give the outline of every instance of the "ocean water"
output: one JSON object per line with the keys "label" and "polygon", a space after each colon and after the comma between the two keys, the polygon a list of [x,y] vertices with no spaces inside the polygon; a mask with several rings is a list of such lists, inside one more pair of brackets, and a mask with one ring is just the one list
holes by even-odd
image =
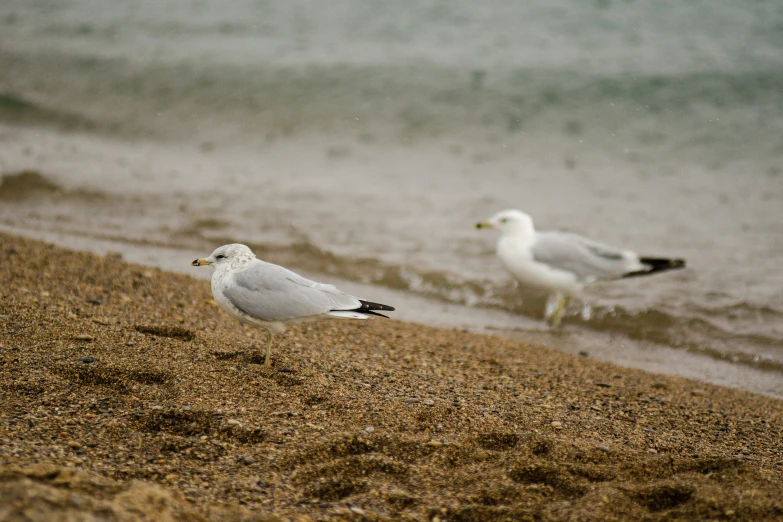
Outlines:
{"label": "ocean water", "polygon": [[[208,1],[6,0],[0,4],[0,174],[0,226],[32,234],[51,233],[137,248],[210,251],[227,240],[250,243],[263,258],[312,273],[386,287],[476,309],[494,308],[520,318],[516,334],[524,335],[541,315],[542,298],[511,283],[493,254],[495,235],[471,225],[506,207],[530,212],[539,228],[567,230],[652,255],[687,258],[687,270],[591,287],[569,311],[565,328],[574,344],[610,338],[619,346],[659,346],[696,356],[688,364],[725,362],[760,372],[766,384],[758,390],[783,396],[783,39],[783,3],[774,0],[747,2],[716,0],[699,2],[604,0],[398,2]],[[589,304],[592,316],[582,319],[580,304]]]}

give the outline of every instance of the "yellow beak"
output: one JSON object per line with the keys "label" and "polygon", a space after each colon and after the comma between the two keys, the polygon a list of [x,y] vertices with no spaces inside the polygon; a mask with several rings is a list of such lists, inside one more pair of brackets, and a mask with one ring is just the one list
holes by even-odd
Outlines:
{"label": "yellow beak", "polygon": [[484,221],[477,223],[475,226],[476,229],[491,228],[492,226],[492,224],[486,221]]}
{"label": "yellow beak", "polygon": [[193,266],[204,266],[212,264],[212,263],[208,261],[204,258],[200,258],[195,260],[191,263],[192,265]]}

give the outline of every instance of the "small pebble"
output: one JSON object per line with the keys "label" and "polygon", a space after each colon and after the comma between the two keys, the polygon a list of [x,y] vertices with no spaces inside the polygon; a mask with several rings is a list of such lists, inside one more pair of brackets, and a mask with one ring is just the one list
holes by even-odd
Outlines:
{"label": "small pebble", "polygon": [[404,402],[409,404],[413,404],[418,403],[421,401],[417,398],[406,398]]}
{"label": "small pebble", "polygon": [[375,430],[375,428],[371,426],[369,426],[365,428],[364,431],[369,434],[374,432]]}
{"label": "small pebble", "polygon": [[609,388],[611,387],[611,384],[609,383],[603,382],[599,382],[595,384],[600,387]]}
{"label": "small pebble", "polygon": [[79,334],[75,336],[74,335],[74,340],[85,341],[91,341],[95,338],[93,336],[86,334]]}
{"label": "small pebble", "polygon": [[426,399],[424,402],[425,405],[431,406],[435,404],[435,401],[431,399]]}
{"label": "small pebble", "polygon": [[255,458],[249,455],[240,455],[235,458],[236,462],[245,464],[246,465],[250,465],[256,462]]}
{"label": "small pebble", "polygon": [[605,452],[609,452],[610,450],[610,448],[608,446],[604,445],[600,445],[599,444],[598,449]]}
{"label": "small pebble", "polygon": [[430,441],[426,443],[427,446],[434,447],[442,447],[443,445],[443,443],[439,441]]}
{"label": "small pebble", "polygon": [[227,425],[236,426],[241,426],[241,422],[239,420],[235,419],[229,419],[226,423]]}
{"label": "small pebble", "polygon": [[561,426],[563,426],[561,421],[552,421],[551,424],[551,426],[558,429],[563,427]]}
{"label": "small pebble", "polygon": [[578,354],[583,357],[587,357],[589,356],[589,352],[585,351],[579,351]]}
{"label": "small pebble", "polygon": [[354,506],[349,509],[353,512],[353,513],[360,516],[364,516],[365,515],[365,511],[359,507],[358,506]]}
{"label": "small pebble", "polygon": [[89,364],[95,361],[94,357],[90,356],[87,356],[80,359],[80,360],[82,363]]}
{"label": "small pebble", "polygon": [[706,394],[705,390],[701,389],[693,389],[690,393],[694,396],[702,396]]}

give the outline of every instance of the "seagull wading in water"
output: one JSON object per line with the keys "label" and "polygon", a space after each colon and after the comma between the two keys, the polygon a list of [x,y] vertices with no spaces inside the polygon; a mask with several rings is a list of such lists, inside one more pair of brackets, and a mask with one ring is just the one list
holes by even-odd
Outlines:
{"label": "seagull wading in water", "polygon": [[298,323],[329,319],[367,319],[373,316],[388,317],[374,310],[394,311],[394,307],[362,300],[340,291],[335,286],[311,281],[283,267],[257,259],[249,247],[242,244],[229,244],[217,248],[208,258],[200,258],[192,262],[193,266],[212,265],[214,269],[211,279],[211,289],[216,303],[232,317],[242,322],[264,328],[268,333],[265,360],[265,364],[269,366],[273,332],[282,333],[286,323]]}
{"label": "seagull wading in water", "polygon": [[557,232],[536,232],[530,216],[518,210],[504,210],[494,215],[491,219],[476,224],[476,228],[498,228],[501,232],[496,251],[504,266],[516,280],[525,286],[546,290],[549,294],[545,314],[547,320],[554,328],[559,326],[565,309],[572,296],[580,292],[587,283],[646,275],[685,267],[684,259],[674,259],[643,257],[633,252],[598,243],[574,234]]}

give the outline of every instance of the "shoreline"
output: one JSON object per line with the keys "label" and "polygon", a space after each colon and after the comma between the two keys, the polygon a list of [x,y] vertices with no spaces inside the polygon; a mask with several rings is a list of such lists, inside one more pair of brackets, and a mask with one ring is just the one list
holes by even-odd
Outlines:
{"label": "shoreline", "polygon": [[[301,274],[314,280],[330,282],[355,295],[373,295],[378,299],[398,303],[397,318],[408,322],[444,328],[455,328],[480,334],[504,337],[576,355],[587,353],[590,358],[656,373],[679,376],[783,399],[783,384],[778,373],[689,350],[682,347],[676,348],[641,339],[633,339],[607,331],[587,329],[575,324],[567,324],[561,331],[552,332],[543,321],[497,309],[461,305],[416,295],[382,286],[361,283],[292,267]],[[195,269],[183,261],[206,255],[214,245],[203,250],[165,247],[154,244],[140,244],[84,235],[36,230],[0,225],[0,232],[54,243],[60,246],[93,253],[98,255],[117,254],[128,261],[201,279],[209,279],[211,271]]]}
{"label": "shoreline", "polygon": [[509,339],[397,321],[329,322],[293,327],[278,338],[271,369],[259,364],[262,335],[231,320],[214,307],[206,281],[0,232],[0,255],[5,262],[0,278],[0,502],[11,518],[24,512],[32,521],[77,514],[113,514],[117,519],[202,520],[537,520],[702,519],[769,520],[783,516],[782,400],[678,377],[652,374]]}

